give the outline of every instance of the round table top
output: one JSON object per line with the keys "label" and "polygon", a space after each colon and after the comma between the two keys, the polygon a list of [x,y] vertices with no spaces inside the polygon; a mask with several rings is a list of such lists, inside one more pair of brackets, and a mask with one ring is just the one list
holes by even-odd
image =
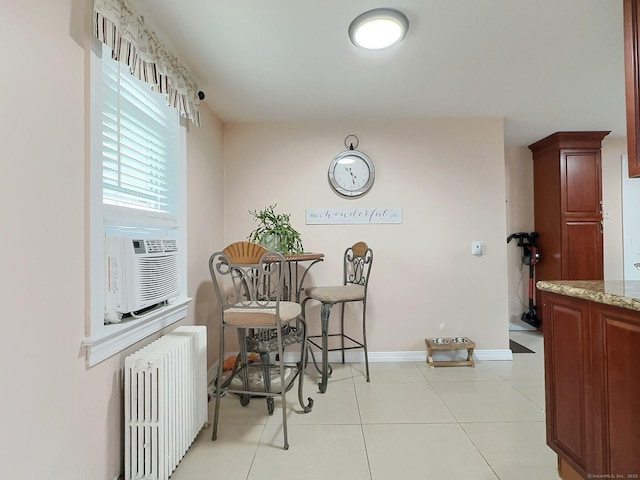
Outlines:
{"label": "round table top", "polygon": [[[288,262],[301,261],[307,261],[316,260],[324,258],[324,253],[304,252],[302,253],[283,254],[284,259]],[[267,257],[266,260],[271,260],[271,257]],[[277,258],[273,257],[273,261]]]}

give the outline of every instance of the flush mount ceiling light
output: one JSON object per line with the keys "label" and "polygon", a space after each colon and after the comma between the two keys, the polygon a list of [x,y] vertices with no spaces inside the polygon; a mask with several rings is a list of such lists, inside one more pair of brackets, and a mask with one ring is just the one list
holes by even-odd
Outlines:
{"label": "flush mount ceiling light", "polygon": [[383,49],[391,46],[401,41],[405,36],[407,32],[409,23],[407,17],[399,11],[387,8],[378,8],[366,12],[360,15],[353,20],[349,27],[349,36],[354,45],[367,49]]}

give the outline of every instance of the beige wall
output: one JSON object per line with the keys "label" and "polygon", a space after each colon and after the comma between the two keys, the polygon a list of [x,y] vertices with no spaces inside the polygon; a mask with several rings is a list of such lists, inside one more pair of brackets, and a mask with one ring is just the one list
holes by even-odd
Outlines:
{"label": "beige wall", "polygon": [[[621,186],[621,155],[626,153],[626,137],[606,136],[602,144],[602,190],[604,210],[604,232],[603,236],[604,250],[604,276],[606,280],[618,280],[623,278],[622,255],[622,209]],[[533,204],[533,166],[531,153],[526,146],[518,148],[507,148],[505,152],[507,196],[507,230],[509,234],[520,231],[534,231]],[[518,329],[526,325],[519,321],[520,316],[528,307],[528,268],[521,265],[521,248],[517,248],[513,239],[507,251],[508,265],[508,286],[510,328]],[[544,252],[540,253],[544,259]]]}
{"label": "beige wall", "polygon": [[218,328],[215,295],[208,268],[208,258],[224,241],[223,229],[224,211],[223,126],[206,105],[201,104],[201,128],[189,126],[188,147],[187,201],[188,207],[188,287],[192,301],[189,308],[189,317],[196,325],[206,325],[208,333],[208,365],[211,366],[218,359]]}
{"label": "beige wall", "polygon": [[604,215],[603,223],[604,227],[604,280],[619,280],[623,278],[623,238],[622,225],[621,156],[627,152],[626,137],[607,136],[603,141],[602,154],[602,188]]}
{"label": "beige wall", "polygon": [[[530,150],[525,146],[523,147],[510,147],[505,150],[505,159],[507,202],[507,235],[518,232],[534,232],[533,187],[533,164]],[[517,239],[512,239],[507,246],[508,278],[509,318],[510,329],[532,328],[520,320],[522,313],[528,310],[528,303],[529,267],[523,265],[521,260],[522,248],[517,246]]]}
{"label": "beige wall", "polygon": [[[325,263],[314,266],[308,284],[341,282],[341,260],[345,247],[359,240],[366,240],[374,250],[374,268],[371,279],[368,324],[369,345],[372,352],[424,351],[424,337],[443,335],[466,335],[475,340],[480,350],[508,349],[504,148],[502,119],[483,119],[450,119],[374,122],[332,122],[232,125],[225,126],[225,238],[227,242],[246,238],[255,225],[247,211],[278,203],[278,211],[291,213],[292,224],[301,232],[305,250],[326,253]],[[327,181],[327,169],[332,158],[345,148],[344,139],[349,134],[356,134],[360,140],[360,149],[371,157],[376,169],[376,179],[372,190],[364,198],[347,200],[332,193]],[[305,210],[309,207],[402,207],[403,223],[399,225],[305,225]],[[478,258],[471,255],[471,242],[475,240],[486,241],[486,255]]]}
{"label": "beige wall", "polygon": [[[505,210],[505,158],[501,119],[463,119],[341,123],[230,125],[225,129],[204,104],[202,128],[188,128],[188,277],[191,302],[187,323],[208,324],[210,331],[209,366],[217,358],[214,304],[206,263],[209,254],[229,241],[244,238],[254,226],[247,211],[277,202],[283,211],[290,211],[307,249],[326,252],[326,262],[313,268],[312,283],[333,282],[340,278],[339,265],[344,246],[362,238],[370,242],[376,253],[371,289],[370,338],[372,352],[424,351],[424,336],[466,334],[478,342],[478,349],[507,349],[507,258]],[[0,300],[4,308],[0,362],[1,405],[0,462],[3,478],[42,478],[76,480],[110,480],[121,471],[122,456],[121,371],[124,357],[149,339],[87,370],[79,341],[85,336],[86,147],[85,29],[87,1],[81,0],[20,1],[3,0],[0,10],[0,41],[5,45],[0,88],[2,167],[0,198],[2,213]],[[343,138],[353,132],[360,137],[362,150],[371,155],[378,171],[374,190],[362,200],[346,201],[331,193],[326,178],[328,163],[343,147]],[[342,206],[402,206],[404,218],[402,225],[356,226],[305,226],[304,207]],[[470,256],[470,241],[485,240],[487,251],[480,259]],[[611,157],[603,153],[603,163],[613,163],[622,144],[617,143]],[[526,199],[513,200],[526,211]]]}
{"label": "beige wall", "polygon": [[[5,49],[0,86],[0,143],[3,147],[0,198],[3,225],[0,246],[3,251],[0,280],[0,300],[3,306],[2,339],[0,362],[2,393],[0,400],[0,465],[2,478],[19,479],[111,480],[122,471],[121,369],[125,355],[149,342],[150,338],[88,370],[79,343],[85,335],[85,213],[87,160],[85,156],[85,44],[84,17],[89,2],[62,0],[30,2],[3,0],[0,10],[0,40]],[[222,242],[221,224],[223,208],[222,125],[207,108],[203,109],[203,128],[190,128],[188,135],[188,231],[189,294],[193,299],[186,323],[206,324],[211,312],[211,291],[206,285],[209,275],[205,263],[214,245]]]}

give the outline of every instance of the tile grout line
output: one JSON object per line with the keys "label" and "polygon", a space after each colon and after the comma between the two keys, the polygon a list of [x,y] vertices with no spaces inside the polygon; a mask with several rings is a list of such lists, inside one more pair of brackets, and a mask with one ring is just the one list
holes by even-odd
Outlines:
{"label": "tile grout line", "polygon": [[253,451],[253,455],[251,459],[245,480],[250,480],[251,475],[257,455],[261,445],[263,437],[265,433],[268,421],[262,424],[262,431]]}
{"label": "tile grout line", "polygon": [[[481,457],[494,474],[498,480],[500,480],[497,474],[493,469],[487,460],[478,447],[471,439],[459,420],[454,413],[449,407],[438,391],[433,385],[422,369],[416,363],[416,366],[421,373],[425,378],[430,386],[443,404],[455,420],[457,425],[462,431],[466,437],[470,440],[472,444]],[[428,367],[431,368],[436,368],[434,367]]]}
{"label": "tile grout line", "polygon": [[351,373],[351,379],[354,393],[356,401],[356,405],[358,410],[358,415],[363,444],[370,479],[373,480],[373,478],[369,453],[367,446],[366,438],[364,430],[364,425],[362,420],[362,416],[360,408],[360,404],[357,392],[356,384],[354,380],[353,373],[352,363],[350,361],[349,366]]}
{"label": "tile grout line", "polygon": [[[478,446],[469,435],[462,423],[450,408],[424,372],[416,362],[416,366],[443,404],[447,409],[455,420],[458,427],[469,440],[480,456],[494,475],[496,480],[501,480],[500,477]],[[495,373],[499,377],[499,381],[506,384],[510,383],[505,379],[492,369],[488,368]],[[466,423],[487,423],[488,422],[465,422]],[[525,396],[527,400],[534,404],[529,398]],[[508,385],[513,389],[517,391],[512,385]]]}

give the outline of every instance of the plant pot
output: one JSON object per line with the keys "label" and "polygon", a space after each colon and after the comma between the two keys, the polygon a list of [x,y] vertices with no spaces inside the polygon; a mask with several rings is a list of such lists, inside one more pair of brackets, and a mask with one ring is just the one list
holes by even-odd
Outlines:
{"label": "plant pot", "polygon": [[283,249],[280,241],[280,237],[277,235],[271,234],[267,234],[262,236],[259,241],[260,245],[264,246],[268,250],[275,251],[283,254]]}

